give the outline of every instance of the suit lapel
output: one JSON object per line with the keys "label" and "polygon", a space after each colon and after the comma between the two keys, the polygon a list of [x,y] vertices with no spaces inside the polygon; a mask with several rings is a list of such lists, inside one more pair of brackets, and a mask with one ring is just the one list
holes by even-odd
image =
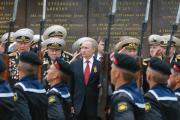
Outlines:
{"label": "suit lapel", "polygon": [[94,81],[93,77],[94,79],[94,75],[97,71],[97,65],[95,60],[94,58],[93,63],[90,75],[89,79],[88,84],[92,83]]}
{"label": "suit lapel", "polygon": [[79,71],[80,75],[81,82],[84,86],[85,85],[84,81],[84,77],[83,64],[83,59],[80,59],[79,66],[76,67],[78,68],[77,71]]}

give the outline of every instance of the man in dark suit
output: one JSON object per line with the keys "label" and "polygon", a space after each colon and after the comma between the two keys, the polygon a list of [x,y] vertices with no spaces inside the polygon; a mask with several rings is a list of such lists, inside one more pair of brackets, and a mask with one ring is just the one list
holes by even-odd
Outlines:
{"label": "man in dark suit", "polygon": [[99,36],[97,41],[98,45],[98,49],[94,57],[99,61],[101,61],[102,57],[103,57],[105,44],[105,39],[103,37]]}
{"label": "man in dark suit", "polygon": [[100,69],[100,62],[96,60],[93,56],[94,53],[97,47],[97,44],[95,40],[91,38],[87,37],[84,37],[85,41],[81,44],[81,48],[80,52],[82,56],[82,58],[76,60],[71,63],[71,67],[73,72],[73,77],[71,86],[71,90],[73,99],[73,103],[76,115],[77,115],[78,119],[79,120],[96,120],[98,119],[97,114],[97,106],[99,90],[98,87],[100,75],[99,73]]}

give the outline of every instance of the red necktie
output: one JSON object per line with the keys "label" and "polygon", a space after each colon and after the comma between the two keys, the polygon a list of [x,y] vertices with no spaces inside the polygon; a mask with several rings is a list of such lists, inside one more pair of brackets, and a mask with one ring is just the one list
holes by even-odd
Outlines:
{"label": "red necktie", "polygon": [[86,61],[87,64],[86,65],[84,73],[84,81],[86,85],[87,85],[90,75],[90,70],[89,61]]}

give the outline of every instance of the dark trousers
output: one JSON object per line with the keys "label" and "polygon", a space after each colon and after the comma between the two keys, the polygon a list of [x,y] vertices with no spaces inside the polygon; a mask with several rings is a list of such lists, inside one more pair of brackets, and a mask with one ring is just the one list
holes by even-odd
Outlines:
{"label": "dark trousers", "polygon": [[80,112],[77,116],[77,120],[102,120],[96,116],[92,116],[87,113],[87,108],[86,110],[87,107],[83,104],[82,108]]}

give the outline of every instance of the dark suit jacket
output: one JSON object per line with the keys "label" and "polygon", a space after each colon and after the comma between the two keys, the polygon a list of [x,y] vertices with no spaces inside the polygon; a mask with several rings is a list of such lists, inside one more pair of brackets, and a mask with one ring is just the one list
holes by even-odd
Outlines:
{"label": "dark suit jacket", "polygon": [[95,59],[94,59],[93,63],[89,80],[87,85],[86,86],[84,82],[83,69],[83,59],[78,59],[71,63],[71,66],[73,73],[71,88],[73,103],[75,110],[76,114],[79,114],[81,110],[83,105],[85,105],[86,111],[88,115],[92,116],[96,116],[97,114],[97,106],[99,91],[98,87],[100,76],[100,62]]}

